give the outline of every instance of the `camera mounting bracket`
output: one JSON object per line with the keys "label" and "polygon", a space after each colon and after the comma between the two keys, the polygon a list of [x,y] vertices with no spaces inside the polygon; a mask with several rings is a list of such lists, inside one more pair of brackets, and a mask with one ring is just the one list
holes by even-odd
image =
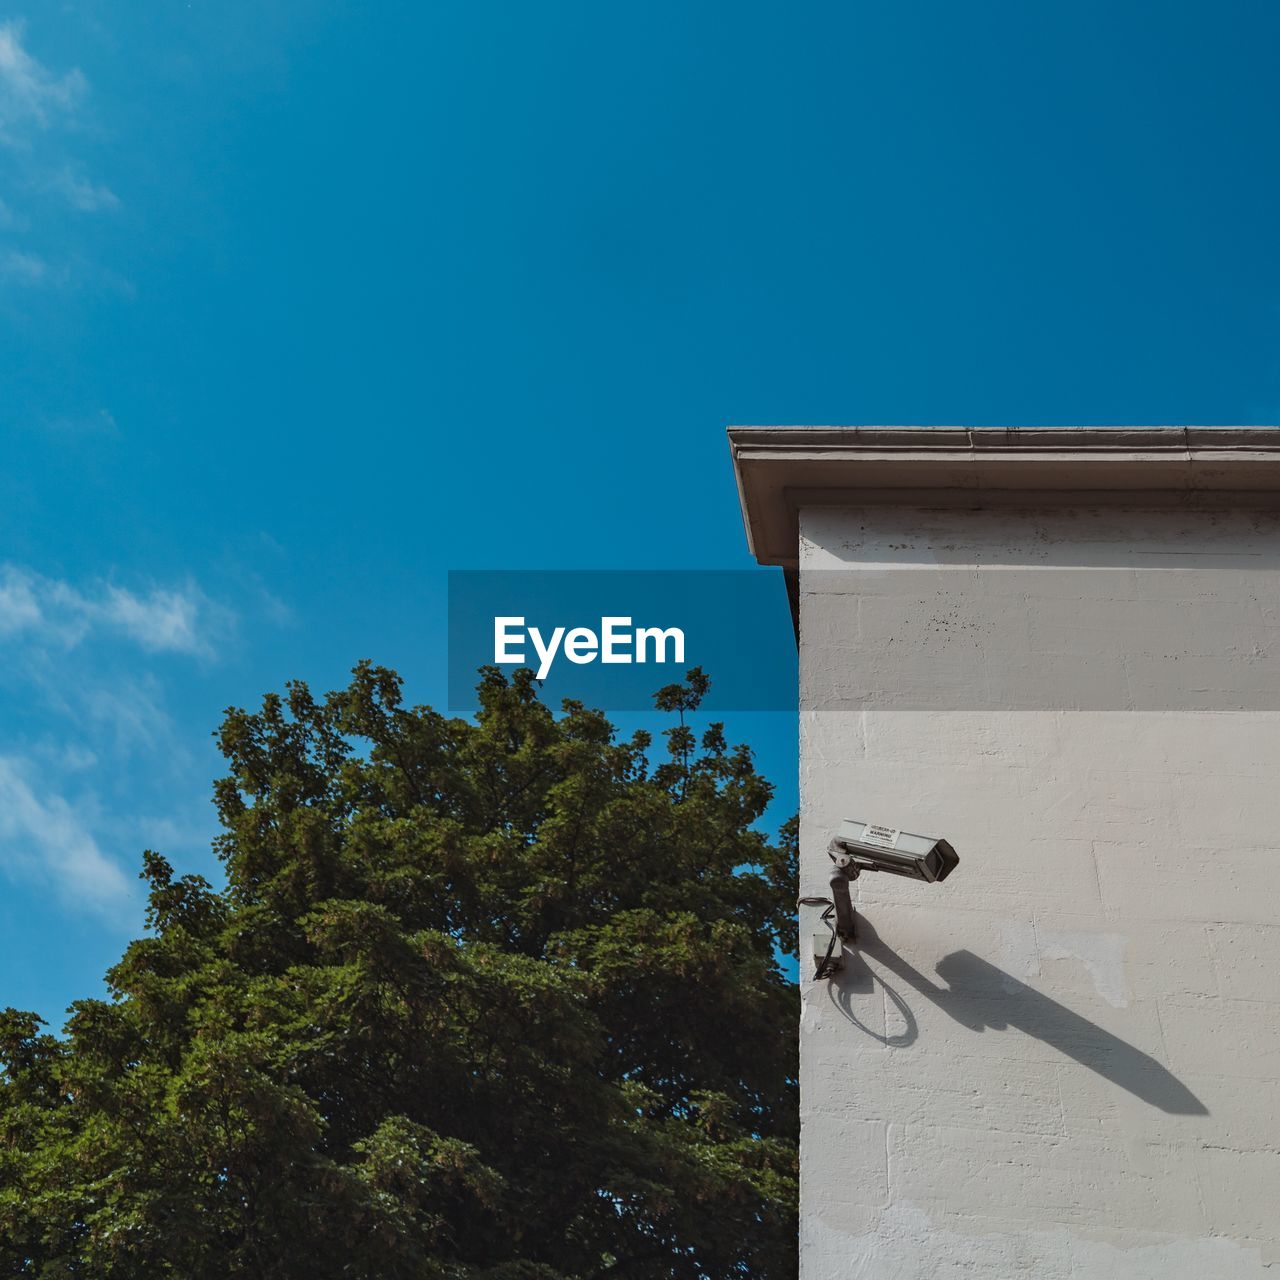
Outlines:
{"label": "camera mounting bracket", "polygon": [[856,914],[851,898],[850,885],[860,875],[860,869],[849,861],[847,855],[832,852],[834,865],[829,883],[835,916],[834,932],[842,942],[851,943],[855,942]]}

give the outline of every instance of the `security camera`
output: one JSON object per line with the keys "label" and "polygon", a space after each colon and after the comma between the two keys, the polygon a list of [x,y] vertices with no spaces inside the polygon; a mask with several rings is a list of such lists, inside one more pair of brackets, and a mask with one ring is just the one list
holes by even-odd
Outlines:
{"label": "security camera", "polygon": [[853,879],[862,871],[884,872],[933,883],[942,882],[958,864],[958,856],[948,841],[918,835],[872,823],[845,820],[828,848],[835,865]]}
{"label": "security camera", "polygon": [[826,905],[822,918],[832,934],[823,955],[815,936],[816,979],[828,976],[841,966],[841,944],[855,941],[855,916],[849,886],[863,871],[884,872],[930,883],[942,882],[958,865],[958,856],[947,840],[915,835],[896,828],[853,820],[845,820],[827,848],[833,867],[830,883],[831,899],[801,899],[803,905]]}

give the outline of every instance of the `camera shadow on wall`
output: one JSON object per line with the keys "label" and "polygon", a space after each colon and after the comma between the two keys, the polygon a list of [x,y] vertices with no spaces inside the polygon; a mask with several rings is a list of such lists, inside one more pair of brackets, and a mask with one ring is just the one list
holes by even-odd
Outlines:
{"label": "camera shadow on wall", "polygon": [[[828,979],[831,996],[842,1016],[861,1032],[892,1048],[904,1049],[919,1041],[919,1022],[911,1008],[910,992],[923,997],[967,1030],[977,1033],[1017,1030],[1048,1045],[1151,1106],[1172,1115],[1208,1115],[1206,1106],[1158,1060],[968,950],[953,951],[936,964],[936,974],[946,985],[936,983],[887,946],[864,914],[858,915],[856,944],[844,954],[844,967]],[[879,985],[900,1017],[903,1030],[883,1035],[858,1017],[859,1002]],[[871,970],[862,957],[873,959],[902,982],[902,990]]]}

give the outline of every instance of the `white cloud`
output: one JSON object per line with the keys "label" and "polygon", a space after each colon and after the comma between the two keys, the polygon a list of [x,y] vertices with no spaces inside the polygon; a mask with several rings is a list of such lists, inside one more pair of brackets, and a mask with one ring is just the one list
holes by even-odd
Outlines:
{"label": "white cloud", "polygon": [[93,739],[107,742],[117,758],[123,758],[135,750],[160,750],[171,760],[187,755],[184,746],[174,738],[172,721],[163,707],[160,689],[152,678],[115,674],[109,682],[78,678],[63,671],[59,687],[45,691],[68,718],[92,730]]}
{"label": "white cloud", "polygon": [[193,582],[179,589],[152,588],[140,594],[113,584],[98,584],[85,591],[63,580],[48,578],[11,564],[0,566],[0,635],[25,633],[31,638],[74,648],[93,632],[121,634],[148,651],[213,657],[217,642],[235,620],[229,611],[210,600]]}
{"label": "white cloud", "polygon": [[[61,577],[0,559],[0,715],[10,730],[0,750],[0,895],[43,894],[72,911],[97,916],[114,928],[137,930],[143,895],[132,874],[139,848],[152,847],[207,870],[212,822],[204,783],[216,760],[205,722],[191,735],[169,714],[165,658],[212,660],[238,624],[236,615],[189,579],[165,582]],[[184,680],[200,679],[183,660]]]}
{"label": "white cloud", "polygon": [[109,586],[104,602],[93,607],[104,621],[129,635],[145,648],[154,651],[170,651],[194,654],[207,652],[207,644],[198,631],[200,602],[194,593],[153,590],[144,598],[117,587]]}
{"label": "white cloud", "polygon": [[72,207],[84,212],[93,212],[117,207],[120,203],[116,194],[104,185],[96,185],[86,178],[78,175],[70,166],[66,166],[50,179],[50,187],[65,197]]}
{"label": "white cloud", "polygon": [[42,282],[48,274],[47,262],[38,255],[11,249],[0,258],[0,274],[26,284],[37,284]]}
{"label": "white cloud", "polygon": [[49,127],[56,117],[69,115],[79,104],[87,93],[87,82],[78,68],[59,76],[51,72],[27,51],[23,44],[24,28],[22,23],[10,20],[0,24],[0,139],[12,146],[25,145],[25,133],[33,127],[41,129]]}
{"label": "white cloud", "polygon": [[92,120],[87,108],[90,84],[78,67],[62,72],[51,70],[27,48],[24,23],[10,20],[0,22],[0,148],[7,199],[23,193],[21,208],[0,201],[0,230],[21,236],[0,252],[0,284],[9,286],[16,302],[19,287],[65,287],[71,284],[92,284],[99,271],[79,254],[47,239],[61,227],[50,206],[51,202],[91,215],[117,208],[121,200],[109,186],[94,179],[72,149],[75,136],[87,137]]}
{"label": "white cloud", "polygon": [[0,636],[38,626],[42,618],[41,611],[29,579],[7,566],[0,570]]}
{"label": "white cloud", "polygon": [[41,787],[38,781],[33,785],[22,762],[12,757],[0,757],[0,868],[10,875],[52,884],[59,896],[70,904],[120,920],[130,915],[135,891],[123,871],[101,849],[90,831],[66,799]]}
{"label": "white cloud", "polygon": [[87,413],[80,415],[45,418],[40,425],[48,431],[61,433],[70,436],[116,436],[120,434],[118,425],[113,415],[106,408],[101,408],[94,413]]}
{"label": "white cloud", "polygon": [[57,762],[61,767],[70,772],[78,772],[93,768],[98,764],[98,757],[96,753],[74,743],[64,745],[57,749]]}

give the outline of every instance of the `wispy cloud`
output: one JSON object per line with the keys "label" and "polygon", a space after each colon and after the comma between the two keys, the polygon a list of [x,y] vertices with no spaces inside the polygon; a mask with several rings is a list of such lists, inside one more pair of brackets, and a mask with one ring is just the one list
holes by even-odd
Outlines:
{"label": "wispy cloud", "polygon": [[84,212],[93,212],[117,207],[120,203],[116,194],[105,185],[99,185],[78,174],[68,164],[49,178],[49,188],[62,195],[72,207]]}
{"label": "wispy cloud", "polygon": [[[195,658],[208,666],[237,622],[233,611],[210,598],[195,582],[126,584],[106,579],[73,581],[40,573],[20,564],[0,563],[0,641],[6,661],[0,671],[0,717],[8,727],[0,759],[0,893],[7,882],[51,890],[68,909],[97,915],[119,927],[138,928],[140,896],[129,873],[146,838],[138,816],[156,808],[167,821],[194,807],[185,802],[174,812],[174,792],[189,793],[192,761],[200,753],[179,735],[165,705],[165,681],[155,657]],[[182,830],[196,832],[206,807],[200,802]],[[194,836],[185,847],[199,846]]]}
{"label": "wispy cloud", "polygon": [[0,561],[0,719],[6,730],[0,749],[0,895],[56,901],[55,911],[97,918],[113,932],[138,932],[143,896],[134,876],[142,848],[159,848],[181,868],[215,874],[209,846],[217,825],[207,798],[209,780],[221,766],[208,733],[226,699],[229,668],[215,662],[246,620],[261,622],[275,617],[259,603],[256,582],[231,586],[222,572],[208,592],[193,579],[154,581],[135,577],[45,574],[26,564]]}
{"label": "wispy cloud", "polygon": [[105,735],[116,755],[122,757],[136,750],[163,749],[171,760],[187,754],[186,749],[175,737],[173,724],[162,703],[162,693],[154,680],[120,675],[111,684],[86,682],[75,693],[68,713],[73,714],[78,705],[91,722],[96,741]]}
{"label": "wispy cloud", "polygon": [[[165,686],[153,673],[114,665],[104,672],[78,660],[79,655],[62,652],[52,662],[47,652],[41,660],[28,662],[24,674],[27,706],[33,711],[39,699],[58,719],[57,731],[31,741],[28,752],[38,754],[49,767],[72,773],[103,758],[120,763],[135,755],[153,758],[149,773],[152,781],[163,768],[183,768],[191,759],[190,744],[183,740],[165,706]],[[65,726],[74,726],[74,739],[65,739]]]}
{"label": "wispy cloud", "polygon": [[10,568],[0,571],[0,636],[37,627],[43,618],[30,577]]}
{"label": "wispy cloud", "polygon": [[83,73],[76,67],[61,75],[53,73],[28,52],[24,44],[24,24],[14,19],[0,23],[0,140],[10,146],[28,146],[31,130],[47,129],[60,117],[64,118],[73,112],[85,97],[88,87]]}
{"label": "wispy cloud", "polygon": [[180,868],[217,876],[209,844],[218,827],[208,801],[208,781],[222,767],[209,733],[227,699],[234,668],[215,662],[243,625],[277,622],[283,606],[265,607],[256,578],[230,585],[223,569],[208,591],[193,579],[151,581],[134,577],[45,574],[26,564],[0,561],[0,722],[6,729],[0,748],[0,895],[56,902],[53,911],[98,918],[110,931],[136,933],[141,926],[143,894],[134,877],[142,848],[158,848]]}
{"label": "wispy cloud", "polygon": [[44,259],[38,255],[17,250],[10,250],[0,255],[0,275],[23,284],[31,285],[43,283],[49,274],[48,266]]}
{"label": "wispy cloud", "polygon": [[192,654],[208,654],[210,648],[199,627],[201,607],[200,597],[191,590],[183,591],[153,590],[143,598],[121,588],[108,586],[104,600],[96,604],[84,603],[90,615],[130,636],[145,648],[154,651],[169,651]]}
{"label": "wispy cloud", "polygon": [[185,654],[205,658],[215,656],[218,644],[235,621],[231,611],[209,599],[193,582],[177,588],[153,587],[139,593],[108,582],[82,588],[11,564],[0,566],[0,635],[23,632],[32,638],[68,647],[75,647],[92,634],[114,634],[130,640],[149,652]]}
{"label": "wispy cloud", "polygon": [[79,68],[57,71],[45,65],[28,47],[25,25],[19,20],[0,21],[0,179],[5,185],[5,200],[0,203],[0,233],[8,243],[0,242],[0,286],[16,300],[33,288],[64,288],[72,284],[94,284],[98,269],[75,248],[76,232],[65,217],[66,212],[95,216],[112,211],[121,204],[117,193],[90,173],[76,151],[76,142],[92,135],[88,80]]}
{"label": "wispy cloud", "polygon": [[101,408],[96,411],[77,415],[63,415],[42,419],[39,424],[41,429],[71,437],[114,437],[120,435],[119,426],[113,414],[105,408]]}
{"label": "wispy cloud", "polygon": [[49,884],[67,904],[118,919],[131,915],[136,890],[119,866],[103,852],[85,822],[63,796],[46,789],[23,762],[11,757],[0,757],[0,868],[9,876]]}

